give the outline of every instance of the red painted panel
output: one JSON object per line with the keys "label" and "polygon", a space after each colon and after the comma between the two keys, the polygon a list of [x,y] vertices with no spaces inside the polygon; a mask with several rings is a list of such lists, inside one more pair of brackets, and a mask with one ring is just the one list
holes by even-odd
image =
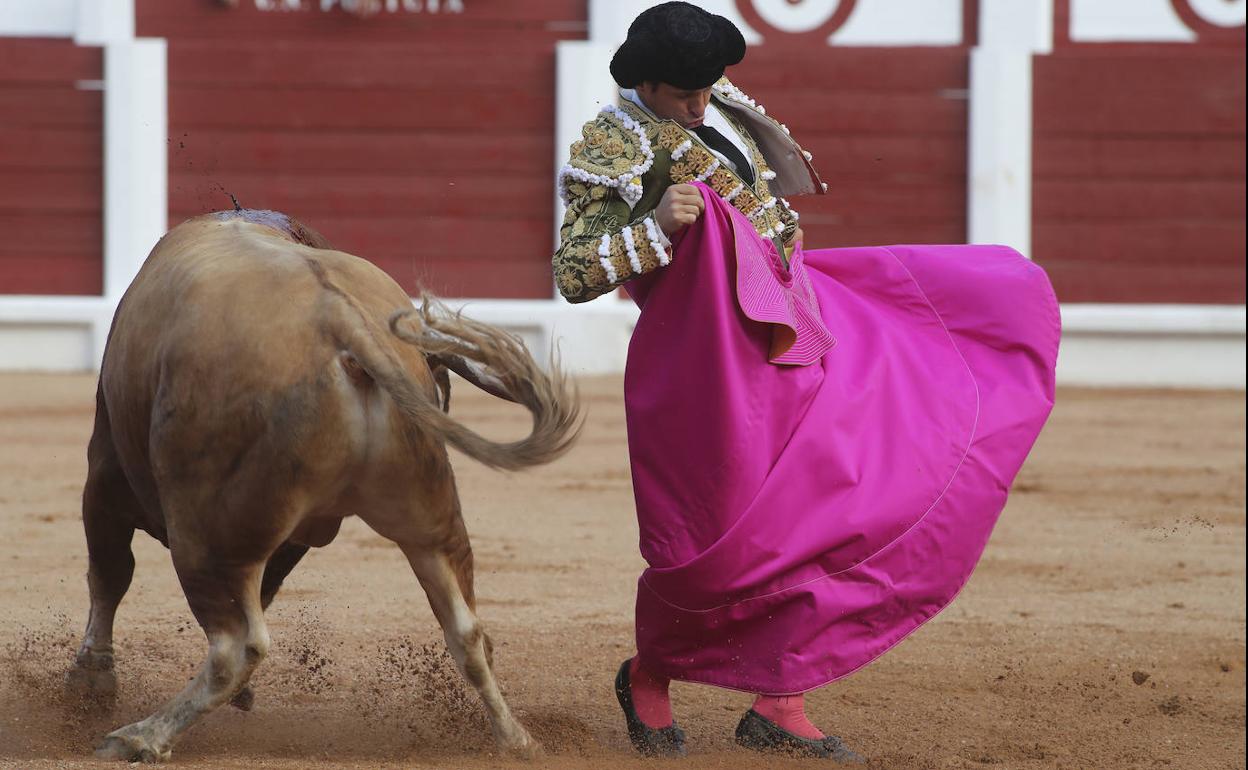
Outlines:
{"label": "red painted panel", "polygon": [[463,296],[513,298],[550,297],[552,290],[550,271],[551,229],[548,217],[528,219],[500,219],[492,222],[487,230],[480,230],[476,218],[439,217],[414,215],[395,218],[335,216],[327,218],[305,217],[307,224],[320,232],[339,248],[351,243],[363,244],[362,248],[348,250],[379,265],[410,292],[423,285],[445,296]]}
{"label": "red painted panel", "polygon": [[1074,303],[1085,302],[1129,301],[1135,303],[1244,304],[1243,282],[1244,274],[1242,266],[1174,265],[1093,264],[1080,254],[1069,260],[1046,259],[1044,266],[1061,301]]}
{"label": "red painted panel", "polygon": [[82,212],[49,212],[45,210],[32,208],[24,211],[7,210],[0,214],[0,232],[4,233],[4,242],[14,253],[24,255],[63,254],[88,255],[99,253],[103,227],[102,218],[92,211]]}
{"label": "red painted panel", "polygon": [[547,131],[509,132],[503,142],[498,135],[479,130],[451,131],[392,131],[360,133],[347,130],[316,131],[247,129],[243,130],[189,127],[171,132],[170,166],[172,170],[229,168],[247,172],[304,173],[367,172],[396,175],[424,174],[448,181],[487,174],[540,175],[553,187],[550,156],[552,139]]}
{"label": "red painted panel", "polygon": [[102,290],[102,271],[101,248],[103,234],[102,219],[100,210],[81,212],[50,212],[37,202],[14,208],[0,208],[0,231],[6,234],[0,246],[0,288],[7,294],[100,294]]}
{"label": "red painted panel", "polygon": [[1245,209],[1245,187],[1243,181],[1191,180],[1148,180],[1144,182],[1132,179],[1072,179],[1068,180],[1037,180],[1033,188],[1036,199],[1033,214],[1047,221],[1051,219],[1069,223],[1085,221],[1100,222],[1119,220],[1130,226],[1137,221],[1152,222],[1169,219],[1185,222],[1209,222],[1214,225],[1241,217]]}
{"label": "red painted panel", "polygon": [[1245,76],[1243,51],[1205,50],[1203,54],[1168,55],[1155,50],[1139,54],[1123,53],[1116,56],[1083,54],[1082,50],[1035,58],[1034,101],[1047,108],[1035,111],[1035,131],[1074,134],[1117,134],[1136,135],[1181,134],[1243,136],[1245,127]]}
{"label": "red painted panel", "polygon": [[51,128],[69,127],[82,129],[87,132],[98,131],[102,123],[103,100],[101,91],[86,91],[75,89],[71,83],[45,86],[21,84],[10,84],[0,89],[0,116],[5,116],[5,122],[24,127]]}
{"label": "red painted panel", "polygon": [[94,172],[92,177],[102,182],[101,171],[103,163],[102,119],[96,130],[40,128],[6,123],[0,125],[0,169],[76,169]]}
{"label": "red painted panel", "polygon": [[462,13],[449,12],[449,3],[441,12],[383,13],[367,18],[358,18],[335,5],[327,12],[321,11],[321,0],[302,0],[300,11],[259,11],[254,0],[240,0],[238,8],[227,8],[206,0],[136,0],[136,27],[139,35],[177,39],[293,39],[358,40],[362,42],[409,41],[420,35],[450,44],[472,41],[514,42],[518,36],[547,40],[586,37],[586,0],[468,0]]}
{"label": "red painted panel", "polygon": [[508,261],[487,266],[474,264],[473,269],[465,269],[464,258],[453,254],[449,255],[430,254],[419,261],[409,258],[368,255],[370,259],[392,276],[406,289],[414,295],[423,287],[443,297],[484,297],[506,299],[548,298],[553,293],[551,272],[548,254],[543,264],[532,261]]}
{"label": "red painted panel", "polygon": [[792,121],[799,119],[811,133],[892,135],[899,134],[952,134],[964,138],[967,126],[967,104],[964,93],[952,98],[942,96],[939,89],[928,93],[909,93],[857,91],[832,91],[806,88],[771,92],[760,91],[756,99],[764,104],[768,111],[796,131]]}
{"label": "red painted panel", "polygon": [[802,132],[799,139],[803,145],[818,148],[817,167],[833,189],[846,189],[848,182],[872,182],[884,179],[964,179],[966,172],[966,148],[955,149],[950,136],[939,134],[928,136],[920,134],[878,135],[870,133],[840,134],[824,133],[816,127]]}
{"label": "red painted panel", "polygon": [[221,188],[207,189],[200,174],[170,174],[170,209],[187,215],[230,204],[225,191],[233,194],[245,207],[262,195],[265,204],[277,210],[302,212],[303,219],[317,217],[330,219],[336,216],[412,217],[445,216],[466,218],[478,216],[483,209],[500,218],[549,219],[553,191],[549,182],[540,175],[505,177],[427,177],[404,175],[385,177],[366,174],[256,174],[239,171],[221,174]]}
{"label": "red painted panel", "polygon": [[99,294],[102,290],[102,94],[98,89],[104,62],[99,48],[81,48],[66,40],[0,38],[0,230],[6,235],[0,241],[0,294]]}
{"label": "red painted panel", "polygon": [[[253,39],[246,42],[186,39],[168,52],[169,68],[179,74],[179,83],[212,86],[233,82],[251,87],[344,87],[373,86],[383,82],[391,88],[433,88],[453,86],[457,88],[514,88],[516,83],[531,83],[550,74],[551,63],[544,57],[531,56],[531,47],[514,43],[495,45],[466,43],[455,46],[455,55],[449,56],[446,41],[415,40],[361,44],[358,38],[313,41],[281,39],[259,48]],[[472,66],[467,66],[461,53],[472,57]],[[553,84],[546,89],[553,92]]]}
{"label": "red painted panel", "polygon": [[809,216],[802,214],[802,225],[806,235],[806,248],[820,248],[870,246],[902,244],[945,244],[966,242],[965,222],[949,221],[937,223],[902,223],[891,221],[885,224],[859,224],[825,223],[820,213],[816,211]]}
{"label": "red painted panel", "polygon": [[774,45],[751,47],[742,63],[728,69],[727,75],[739,85],[748,81],[758,92],[751,94],[763,102],[770,102],[770,94],[777,90],[802,89],[820,89],[825,96],[856,91],[876,93],[890,91],[929,93],[949,88],[967,88],[969,74],[965,51],[960,49],[932,48],[842,48],[828,50],[792,49],[779,42]]}
{"label": "red painted panel", "polygon": [[61,253],[29,254],[0,254],[0,294],[96,296],[102,293],[102,264],[98,242],[92,254]]}
{"label": "red painted panel", "polygon": [[1244,166],[1245,98],[1244,49],[1201,45],[1100,46],[1071,45],[1034,61],[1033,248],[1037,261],[1050,271],[1062,301],[1243,303],[1245,299],[1245,177]]}
{"label": "red painted panel", "polygon": [[1054,48],[1061,48],[1071,44],[1070,36],[1071,14],[1070,4],[1072,0],[1053,0]]}
{"label": "red painted panel", "polygon": [[0,216],[10,212],[72,212],[94,216],[98,215],[101,209],[101,197],[100,180],[98,176],[78,169],[62,170],[43,168],[13,168],[0,172],[4,181],[0,185]]}
{"label": "red painted panel", "polygon": [[1037,137],[1033,161],[1033,173],[1037,179],[1065,179],[1106,178],[1124,180],[1245,180],[1245,144],[1242,138],[1209,136],[1162,136],[1130,137],[1114,136],[1070,137],[1058,135]]}
{"label": "red painted panel", "polygon": [[829,192],[830,211],[802,215],[803,223],[824,223],[838,225],[885,224],[894,223],[901,225],[918,224],[960,224],[965,212],[964,198],[949,194],[949,183],[938,179],[908,183],[893,179],[881,178],[854,182]]}
{"label": "red painted panel", "polygon": [[368,239],[377,254],[406,258],[410,255],[420,256],[426,251],[431,255],[455,254],[491,264],[512,261],[513,256],[508,247],[518,244],[539,244],[544,252],[548,250],[552,226],[545,220],[500,218],[492,222],[488,233],[474,232],[472,228],[478,223],[476,217],[432,217],[413,212],[412,215],[392,218],[339,216],[323,222],[316,220],[307,223],[331,240],[335,245]]}
{"label": "red painted panel", "polygon": [[323,14],[318,0],[299,11],[262,13],[248,0],[232,11],[196,0],[138,0],[138,32],[169,38],[170,110],[170,221],[231,206],[226,189],[247,207],[281,209],[323,232],[338,247],[375,261],[411,290],[417,277],[447,295],[549,298],[553,293],[549,264],[553,243],[554,44],[559,39],[584,37],[584,0],[536,0],[524,3],[472,0],[462,13],[439,12],[385,13],[362,20],[335,8]]}
{"label": "red painted panel", "polygon": [[[1120,220],[1115,224],[1107,224],[1104,219],[1077,221],[1047,222],[1035,231],[1033,244],[1037,255],[1045,255],[1043,259],[1067,260],[1084,259],[1090,265],[1119,264],[1169,266],[1178,274],[1194,266],[1243,267],[1245,228],[1243,220],[1229,217],[1221,219],[1200,219],[1176,218],[1157,221],[1148,219]],[[1244,287],[1241,280],[1237,290],[1242,294]]]}
{"label": "red painted panel", "polygon": [[450,86],[433,89],[398,89],[382,85],[354,88],[289,89],[282,87],[205,87],[172,82],[169,103],[169,125],[199,128],[282,129],[351,129],[359,131],[442,130],[477,130],[485,126],[507,126],[523,132],[553,127],[553,92],[535,92],[521,84],[507,89],[462,89]]}
{"label": "red painted panel", "polygon": [[38,83],[62,87],[73,84],[78,80],[99,79],[102,75],[102,60],[99,48],[78,47],[63,41],[38,38],[5,38],[0,46],[0,84],[23,83]]}

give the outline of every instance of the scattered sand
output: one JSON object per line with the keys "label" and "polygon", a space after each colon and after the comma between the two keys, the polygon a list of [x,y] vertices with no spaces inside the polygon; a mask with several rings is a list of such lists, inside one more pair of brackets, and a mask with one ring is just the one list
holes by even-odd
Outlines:
{"label": "scattered sand", "polygon": [[[1245,413],[1243,393],[1065,391],[969,586],[949,610],[872,666],[807,698],[815,720],[887,768],[1245,768]],[[496,756],[476,695],[458,678],[421,591],[398,550],[352,519],[330,547],[310,553],[287,581],[269,613],[274,649],[252,680],[257,700],[251,713],[223,707],[189,732],[173,752],[176,767],[268,768],[343,767],[759,768],[823,766],[817,762],[780,762],[736,749],[730,738],[747,696],[700,686],[675,685],[674,704],[693,753],[686,762],[644,762],[632,755],[612,692],[614,669],[632,651],[631,607],[639,567],[619,378],[584,381],[591,422],[572,456],[537,472],[502,476],[457,457],[461,493],[476,554],[479,610],[493,636],[498,677],[514,710],[548,749],[547,758],[531,764]],[[0,766],[27,768],[109,767],[91,758],[91,748],[106,731],[145,716],[191,677],[205,650],[162,546],[141,533],[136,536],[137,575],[119,614],[117,633],[118,702],[112,715],[94,715],[62,696],[60,683],[86,620],[85,547],[78,515],[95,386],[91,376],[2,375],[0,379],[0,684]],[[523,432],[524,415],[459,383],[453,412],[499,437]]]}

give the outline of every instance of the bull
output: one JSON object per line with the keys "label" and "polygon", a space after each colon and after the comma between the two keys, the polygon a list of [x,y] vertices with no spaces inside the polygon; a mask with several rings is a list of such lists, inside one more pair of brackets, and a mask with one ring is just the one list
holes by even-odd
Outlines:
{"label": "bull", "polygon": [[[329,545],[346,516],[356,515],[401,549],[426,594],[456,665],[481,698],[501,749],[529,756],[541,748],[510,712],[493,674],[490,640],[475,612],[472,554],[446,446],[497,469],[515,470],[549,462],[568,450],[579,431],[579,400],[555,365],[544,373],[518,338],[453,313],[432,299],[415,310],[406,291],[370,262],[333,249],[322,236],[283,214],[238,209],[191,219],[173,229],[155,246],[116,310],[103,357],[83,497],[83,519],[88,551],[89,619],[68,680],[73,690],[107,700],[116,692],[112,636],[115,613],[133,577],[133,532],[141,529],[168,547],[180,585],[208,643],[207,657],[191,682],[154,714],[108,734],[96,753],[129,761],[165,761],[180,733],[228,700],[245,709],[250,703],[249,677],[271,648],[264,614],[285,578],[310,548]],[[532,413],[532,432],[515,442],[491,442],[449,417],[449,370]]]}

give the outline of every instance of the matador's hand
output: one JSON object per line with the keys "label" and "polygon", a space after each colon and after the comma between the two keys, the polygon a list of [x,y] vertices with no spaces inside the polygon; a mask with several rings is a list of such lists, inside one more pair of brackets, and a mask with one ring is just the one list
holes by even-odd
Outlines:
{"label": "matador's hand", "polygon": [[664,234],[670,237],[682,228],[696,221],[703,212],[705,204],[698,189],[690,184],[675,184],[666,189],[655,211],[655,219]]}

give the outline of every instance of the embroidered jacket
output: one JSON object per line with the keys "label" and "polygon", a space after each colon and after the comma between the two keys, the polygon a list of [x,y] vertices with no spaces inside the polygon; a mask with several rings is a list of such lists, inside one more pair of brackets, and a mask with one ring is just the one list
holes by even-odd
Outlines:
{"label": "embroidered jacket", "polygon": [[582,129],[582,138],[570,147],[570,162],[559,171],[558,188],[566,209],[560,232],[560,245],[552,260],[558,290],[570,302],[587,302],[634,278],[669,264],[671,257],[653,214],[666,189],[673,184],[703,181],[749,218],[761,236],[774,240],[780,249],[792,243],[799,217],[782,196],[826,191],[810,163],[811,157],[792,140],[786,127],[767,116],[765,110],[724,78],[712,87],[712,101],[736,129],[749,148],[756,171],[752,186],[715,156],[699,138],[672,120],[660,120],[626,100],[621,106],[608,106]]}

